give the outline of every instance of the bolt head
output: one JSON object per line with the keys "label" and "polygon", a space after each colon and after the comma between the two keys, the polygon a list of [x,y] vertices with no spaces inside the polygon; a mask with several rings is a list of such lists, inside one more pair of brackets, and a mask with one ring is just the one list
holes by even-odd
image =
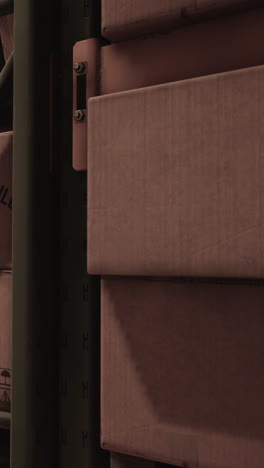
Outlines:
{"label": "bolt head", "polygon": [[81,110],[76,110],[73,115],[75,119],[75,120],[79,122],[84,120],[85,118],[85,112]]}
{"label": "bolt head", "polygon": [[84,73],[85,69],[85,64],[82,62],[76,62],[73,67],[76,73],[79,74]]}

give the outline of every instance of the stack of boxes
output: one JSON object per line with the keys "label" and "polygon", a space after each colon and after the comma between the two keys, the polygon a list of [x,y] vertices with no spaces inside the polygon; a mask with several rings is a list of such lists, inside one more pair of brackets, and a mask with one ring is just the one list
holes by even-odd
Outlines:
{"label": "stack of boxes", "polygon": [[0,322],[1,326],[0,331],[0,411],[10,411],[11,399],[11,380],[12,374],[11,367],[11,353],[12,349],[11,344],[12,288],[12,144],[13,135],[11,131],[4,133],[0,133]]}
{"label": "stack of boxes", "polygon": [[[11,361],[12,355],[11,321],[12,311],[12,167],[13,135],[12,131],[7,131],[4,117],[2,115],[1,122],[3,122],[4,128],[0,127],[0,326],[0,411],[9,412],[11,407],[11,395],[12,367]],[[13,49],[13,15],[0,16],[0,44],[1,54],[3,58],[3,64],[7,61],[11,54]],[[2,92],[1,99],[9,97],[7,96],[2,96]]]}
{"label": "stack of boxes", "polygon": [[[114,43],[101,48],[100,96],[88,100],[88,273],[101,275],[102,356],[101,364],[101,446],[108,450],[173,465],[206,468],[262,468],[264,457],[264,383],[263,370],[264,246],[263,242],[264,202],[263,124],[264,106],[264,51],[263,46],[264,2],[226,0],[174,1],[102,0],[102,34]],[[113,466],[129,466],[124,458],[114,455]]]}

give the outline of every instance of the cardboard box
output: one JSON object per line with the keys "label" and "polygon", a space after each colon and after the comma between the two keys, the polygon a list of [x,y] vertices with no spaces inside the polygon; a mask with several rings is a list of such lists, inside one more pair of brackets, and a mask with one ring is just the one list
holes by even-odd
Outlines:
{"label": "cardboard box", "polygon": [[263,366],[264,344],[263,338],[264,316],[264,286],[244,286],[212,284],[181,284],[170,281],[151,281],[127,278],[119,279],[104,278],[102,282],[101,386],[101,446],[107,450],[191,468],[262,468],[264,457],[264,379]]}
{"label": "cardboard box", "polygon": [[0,325],[1,323],[0,332],[0,411],[10,411],[11,401],[12,361],[12,332],[11,328],[12,326],[11,322],[12,318],[12,273],[9,271],[4,271],[0,270]]}
{"label": "cardboard box", "polygon": [[264,8],[261,8],[196,24],[192,24],[169,33],[143,39],[138,39],[112,44],[101,48],[100,95],[109,94],[159,84],[191,78],[264,64]]}
{"label": "cardboard box", "polygon": [[181,14],[183,10],[192,5],[193,0],[176,0],[178,1],[164,0],[102,0],[102,35],[112,41],[118,41],[127,39],[154,32],[160,32],[173,29],[182,22]]}
{"label": "cardboard box", "polygon": [[[264,64],[264,50],[263,46],[264,34],[264,8],[259,8],[238,14],[227,16],[181,28],[167,34],[116,43],[107,46],[99,47],[98,40],[90,39],[79,42],[75,45],[73,53],[73,62],[87,61],[89,65],[89,71],[87,85],[87,97],[114,93],[159,84]],[[86,121],[76,123],[73,118],[73,167],[77,170],[87,170],[87,129]],[[73,77],[73,109],[76,109],[76,93],[77,79],[75,71]],[[97,66],[100,62],[100,74]]]}
{"label": "cardboard box", "polygon": [[192,18],[197,16],[202,18],[240,10],[246,8],[253,8],[259,5],[263,5],[263,1],[259,0],[198,0],[194,2],[193,0],[102,0],[102,35],[111,41],[120,41],[152,33],[158,33],[175,29],[179,25],[186,23]]}
{"label": "cardboard box", "polygon": [[7,132],[5,133],[0,133],[0,268],[10,267],[12,262],[12,156],[13,132]]}
{"label": "cardboard box", "polygon": [[89,99],[88,147],[88,272],[92,274],[156,276],[264,278],[264,245],[262,241],[264,234],[264,160],[262,156],[264,141],[262,121],[264,109],[264,66],[220,74]]}

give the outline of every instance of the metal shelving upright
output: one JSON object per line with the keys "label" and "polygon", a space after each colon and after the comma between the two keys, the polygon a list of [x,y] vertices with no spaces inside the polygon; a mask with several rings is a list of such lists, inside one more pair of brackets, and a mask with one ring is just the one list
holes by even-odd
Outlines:
{"label": "metal shelving upright", "polygon": [[100,0],[49,0],[43,3],[32,0],[15,0],[14,91],[13,243],[13,371],[11,468],[84,467],[89,466],[104,468],[109,465],[109,456],[100,447],[100,280],[86,275],[86,173],[75,173],[71,165],[72,83],[72,49],[75,42],[100,33]]}
{"label": "metal shelving upright", "polygon": [[50,108],[50,56],[57,50],[58,4],[57,0],[48,0],[44,2],[37,2],[33,0],[17,0],[14,5],[15,15],[14,38],[14,143],[13,166],[13,371],[11,468],[57,467],[58,419],[57,415],[58,397],[58,361],[57,357],[58,311],[58,177],[51,174],[50,167],[50,134],[49,130]]}

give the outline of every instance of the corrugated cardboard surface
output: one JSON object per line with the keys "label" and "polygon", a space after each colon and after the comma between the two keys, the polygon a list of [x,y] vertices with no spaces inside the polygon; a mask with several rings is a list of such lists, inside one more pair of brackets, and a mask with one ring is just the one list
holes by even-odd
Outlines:
{"label": "corrugated cardboard surface", "polygon": [[119,41],[139,36],[144,34],[155,33],[173,29],[183,22],[188,21],[188,17],[198,15],[206,17],[210,12],[214,15],[247,7],[248,8],[263,4],[263,1],[257,0],[161,0],[102,0],[102,35],[112,41]]}
{"label": "corrugated cardboard surface", "polygon": [[0,17],[0,37],[3,49],[5,59],[6,61],[12,52],[13,48],[13,29],[14,15],[10,15],[6,16]]}
{"label": "corrugated cardboard surface", "polygon": [[[87,96],[92,97],[98,95],[99,87],[101,95],[108,94],[174,81],[252,66],[262,65],[264,61],[264,50],[263,46],[264,34],[264,9],[259,8],[242,13],[187,26],[176,30],[171,33],[117,43],[102,47],[94,47],[96,40],[91,39],[77,43],[74,49],[74,61],[89,61],[89,66]],[[87,125],[86,121],[79,123],[73,122],[73,167],[77,170],[87,170]],[[76,72],[73,76],[73,109],[76,109]],[[97,66],[100,61],[100,73],[97,75]]]}
{"label": "corrugated cardboard surface", "polygon": [[10,411],[11,391],[11,378],[12,374],[11,369],[12,365],[11,360],[12,350],[11,327],[12,303],[12,272],[0,271],[0,325],[1,323],[0,332],[0,411]]}
{"label": "corrugated cardboard surface", "polygon": [[263,218],[264,214],[264,162],[263,157],[264,135],[262,122],[264,110],[264,66],[247,69],[94,98],[89,101],[88,194],[88,272],[95,274],[119,275],[185,276],[260,278],[264,276]]}
{"label": "corrugated cardboard surface", "polygon": [[228,6],[232,6],[244,4],[249,3],[247,4],[253,3],[249,0],[195,0],[195,6],[197,9],[202,8],[209,8],[213,9],[218,8],[222,8]]}
{"label": "corrugated cardboard surface", "polygon": [[124,91],[132,89],[215,73],[264,64],[264,9],[257,9],[246,12],[180,28],[170,33],[144,39],[126,41],[109,45],[101,48],[101,69],[100,78],[101,94],[106,94]]}
{"label": "corrugated cardboard surface", "polygon": [[263,361],[264,291],[263,286],[235,286],[207,284],[181,284],[169,281],[149,281],[129,278],[123,279],[104,278],[102,282],[102,331],[101,445],[106,449],[183,466],[205,468],[262,468],[264,457],[264,404],[263,400],[264,384]]}
{"label": "corrugated cardboard surface", "polygon": [[152,32],[157,32],[169,29],[173,29],[181,19],[182,10],[185,9],[193,4],[193,0],[161,0],[131,0],[102,0],[102,35],[112,41],[121,40]]}
{"label": "corrugated cardboard surface", "polygon": [[13,132],[8,132],[6,133],[0,133],[0,268],[11,266],[12,250],[12,156]]}

